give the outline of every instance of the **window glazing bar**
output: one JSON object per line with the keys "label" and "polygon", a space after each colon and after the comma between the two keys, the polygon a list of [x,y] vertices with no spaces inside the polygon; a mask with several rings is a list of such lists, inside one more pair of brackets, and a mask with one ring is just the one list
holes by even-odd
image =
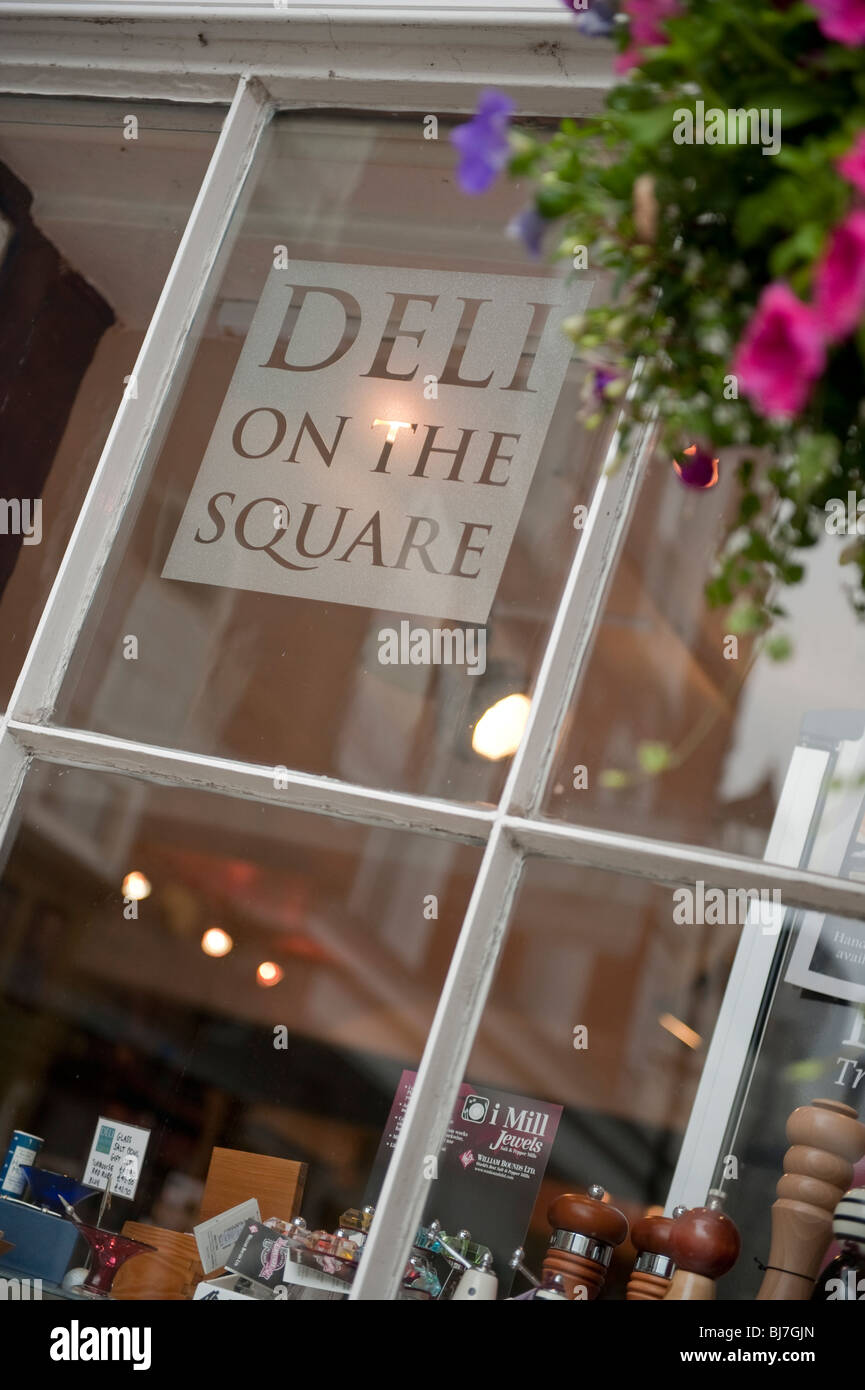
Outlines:
{"label": "window glazing bar", "polygon": [[[669,886],[688,886],[701,879],[707,887],[779,891],[781,905],[865,919],[865,885],[781,862],[774,863],[697,846],[686,846],[624,834],[545,821],[532,821],[508,817],[504,823],[524,852],[599,869],[631,874]],[[772,853],[771,841],[766,853]]]}
{"label": "window glazing bar", "polygon": [[[8,721],[8,739],[24,757],[97,771],[122,773],[164,785],[203,790],[379,827],[411,831],[474,844],[486,844],[496,823],[500,823],[518,856],[530,855],[594,869],[631,875],[672,888],[703,881],[707,887],[780,891],[782,905],[865,920],[865,885],[783,862],[739,856],[697,845],[684,845],[557,821],[501,815],[494,809],[402,792],[377,789],[270,765],[257,765],[78,730]],[[799,749],[799,759],[819,759],[819,776],[827,755]],[[766,854],[775,854],[771,837]]]}
{"label": "window glazing bar", "polygon": [[558,610],[532,697],[532,717],[516,752],[444,986],[384,1184],[368,1241],[350,1296],[357,1301],[395,1298],[427,1195],[424,1158],[438,1154],[498,964],[523,861],[523,851],[504,826],[507,814],[521,791],[528,804],[538,799],[554,754],[561,717],[590,647],[592,626],[617,559],[630,505],[638,489],[646,432],[618,467],[619,433],[615,431]]}
{"label": "window glazing bar", "polygon": [[121,772],[165,785],[209,791],[379,827],[437,834],[453,840],[477,844],[486,843],[495,817],[495,810],[406,793],[388,792],[271,765],[257,765],[100,735],[87,731],[63,729],[9,721],[9,734],[25,752],[54,763],[110,772]]}
{"label": "window glazing bar", "polygon": [[539,809],[567,708],[573,698],[595,636],[604,598],[630,523],[654,433],[654,423],[647,423],[640,428],[626,462],[618,463],[619,440],[618,431],[612,441],[593,499],[582,537],[553,626],[541,666],[518,756],[514,758],[502,798],[505,813],[522,816],[535,814]]}

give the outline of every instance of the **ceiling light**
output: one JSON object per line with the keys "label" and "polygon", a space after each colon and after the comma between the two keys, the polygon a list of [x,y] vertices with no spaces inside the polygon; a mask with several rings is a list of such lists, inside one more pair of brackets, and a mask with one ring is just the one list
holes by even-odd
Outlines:
{"label": "ceiling light", "polygon": [[140,901],[147,898],[152,890],[151,884],[145,875],[137,871],[132,871],[125,876],[122,885],[122,893],[127,900]]}
{"label": "ceiling light", "polygon": [[258,966],[256,974],[256,982],[263,987],[271,987],[279,983],[282,979],[284,973],[280,966],[271,961],[264,961]]}
{"label": "ceiling light", "polygon": [[491,760],[498,760],[514,753],[518,747],[526,725],[531,703],[529,697],[524,694],[511,694],[498,701],[485,711],[475,726],[472,737],[472,748],[476,753]]}
{"label": "ceiling light", "polygon": [[234,944],[230,935],[222,929],[217,927],[211,927],[205,931],[201,939],[201,949],[206,955],[216,958],[224,957],[231,952]]}

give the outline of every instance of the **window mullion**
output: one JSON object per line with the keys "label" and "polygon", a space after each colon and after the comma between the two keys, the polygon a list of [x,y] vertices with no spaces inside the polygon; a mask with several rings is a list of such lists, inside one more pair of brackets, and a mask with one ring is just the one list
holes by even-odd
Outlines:
{"label": "window mullion", "polygon": [[512,765],[442,993],[382,1192],[367,1250],[351,1295],[354,1299],[394,1298],[427,1195],[424,1158],[438,1153],[466,1067],[499,960],[524,857],[505,824],[508,811],[524,805],[532,811],[541,795],[568,699],[590,649],[600,605],[614,569],[639,480],[640,466],[652,430],[646,425],[626,459],[616,468],[620,439],[616,431],[590,507],[585,533],[575,555],[533,693],[530,719]]}
{"label": "window mullion", "polygon": [[539,808],[564,718],[591,650],[607,589],[617,564],[644,473],[644,462],[654,434],[654,423],[644,424],[625,460],[619,463],[620,435],[616,429],[600,478],[594,492],[583,535],[573,563],[539,671],[526,728],[503,793],[502,804],[511,815],[533,815]]}
{"label": "window mullion", "polygon": [[408,1255],[427,1197],[426,1157],[438,1154],[482,1015],[506,930],[522,867],[522,855],[498,821],[489,840],[437,1008],[413,1090],[377,1206],[376,1215],[350,1296],[354,1300],[377,1300],[393,1298],[399,1290]]}

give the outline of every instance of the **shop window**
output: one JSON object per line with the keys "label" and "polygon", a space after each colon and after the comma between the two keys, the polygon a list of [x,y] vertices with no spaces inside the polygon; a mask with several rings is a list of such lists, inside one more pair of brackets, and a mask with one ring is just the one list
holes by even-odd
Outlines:
{"label": "shop window", "polygon": [[[302,1209],[312,1228],[334,1225],[345,1208],[362,1205],[375,1152],[402,1069],[417,1067],[480,858],[479,850],[423,836],[379,830],[191,790],[166,789],[109,775],[37,764],[28,778],[0,895],[0,1028],[6,1041],[0,1057],[0,1131],[22,1128],[45,1137],[40,1166],[80,1174],[99,1114],[151,1131],[135,1207],[122,1203],[122,1216],[180,1232],[191,1229],[214,1146],[293,1159],[308,1166]],[[172,1208],[171,1193],[181,1189],[195,1202]],[[94,1219],[100,1202],[89,1197],[81,1216]]]}

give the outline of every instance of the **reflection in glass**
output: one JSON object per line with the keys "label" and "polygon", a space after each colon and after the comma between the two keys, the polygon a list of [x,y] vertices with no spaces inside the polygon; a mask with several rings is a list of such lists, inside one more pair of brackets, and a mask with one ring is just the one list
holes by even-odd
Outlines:
{"label": "reflection in glass", "polygon": [[[36,765],[25,785],[20,817],[0,889],[0,1135],[18,1127],[44,1135],[43,1166],[81,1177],[98,1115],[146,1128],[151,1134],[134,1204],[119,1199],[119,1220],[143,1220],[184,1232],[197,1221],[202,1188],[214,1146],[297,1160],[309,1165],[302,1209],[310,1228],[334,1229],[343,1210],[363,1205],[365,1187],[399,1076],[419,1062],[481,852],[434,837],[385,831],[208,793],[156,787],[113,775]],[[148,878],[153,890],[145,900],[125,899],[120,888],[131,865]],[[234,947],[221,955],[205,954],[201,939],[217,922]],[[262,988],[258,975],[266,962],[275,973]]]}
{"label": "reflection in glass", "polygon": [[[792,639],[792,655],[778,662],[758,653],[753,634],[731,632],[729,614],[709,607],[703,592],[735,501],[733,463],[721,459],[719,484],[704,492],[683,488],[668,460],[656,456],[643,484],[581,686],[572,704],[547,792],[546,814],[576,822],[763,857],[796,745],[822,747],[861,737],[865,723],[865,626],[852,610],[835,538],[825,535],[804,557],[806,580],[777,596],[790,615],[781,628]],[[846,717],[859,731],[836,727]]]}
{"label": "reflection in glass", "polygon": [[[531,859],[527,864],[504,951],[467,1069],[467,1080],[483,1095],[485,1085],[505,1088],[535,1102],[561,1104],[564,1109],[526,1243],[528,1266],[538,1273],[551,1234],[546,1214],[553,1199],[565,1192],[583,1192],[595,1182],[609,1193],[609,1201],[632,1222],[665,1201],[739,936],[739,925],[704,925],[677,921],[675,889],[629,877]],[[615,1252],[603,1297],[621,1297],[635,1254],[627,1242]],[[483,1231],[472,1232],[480,1239],[493,1239]]]}
{"label": "reflection in glass", "polygon": [[3,449],[0,458],[0,494],[9,512],[0,535],[0,708],[5,708],[123,393],[135,391],[133,366],[218,135],[223,109],[175,104],[2,95],[0,99],[0,392],[3,403]]}

